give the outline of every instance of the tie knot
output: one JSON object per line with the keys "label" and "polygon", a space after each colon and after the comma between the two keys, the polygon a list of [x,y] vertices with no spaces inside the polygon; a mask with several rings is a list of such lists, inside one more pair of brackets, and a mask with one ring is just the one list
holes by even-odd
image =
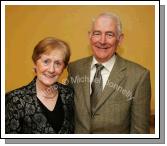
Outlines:
{"label": "tie knot", "polygon": [[101,71],[104,67],[102,64],[95,64],[97,70]]}

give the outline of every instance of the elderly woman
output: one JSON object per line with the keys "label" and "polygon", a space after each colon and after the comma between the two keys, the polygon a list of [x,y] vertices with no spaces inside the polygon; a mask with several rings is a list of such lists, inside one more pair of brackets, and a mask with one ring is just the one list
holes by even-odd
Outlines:
{"label": "elderly woman", "polygon": [[68,45],[63,41],[52,37],[48,37],[40,41],[35,47],[33,52],[32,59],[34,63],[34,68],[36,76],[29,84],[18,89],[13,90],[6,94],[6,102],[5,100],[6,105],[5,130],[6,133],[12,134],[16,133],[17,134],[47,134],[51,133],[65,134],[74,133],[73,108],[73,90],[68,86],[61,84],[57,82],[60,76],[67,65],[70,57],[70,50]]}

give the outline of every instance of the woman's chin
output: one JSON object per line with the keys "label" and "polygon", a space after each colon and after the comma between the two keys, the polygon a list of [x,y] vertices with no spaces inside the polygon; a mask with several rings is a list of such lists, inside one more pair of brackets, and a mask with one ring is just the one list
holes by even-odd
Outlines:
{"label": "woman's chin", "polygon": [[45,84],[49,86],[53,85],[56,81],[55,80],[53,81],[47,81]]}
{"label": "woman's chin", "polygon": [[46,80],[42,82],[44,83],[43,84],[48,87],[53,85],[56,81],[54,80],[55,81],[51,80],[53,81]]}
{"label": "woman's chin", "polygon": [[41,83],[45,86],[52,86],[57,80],[57,78],[49,78],[45,76],[41,77],[37,77]]}

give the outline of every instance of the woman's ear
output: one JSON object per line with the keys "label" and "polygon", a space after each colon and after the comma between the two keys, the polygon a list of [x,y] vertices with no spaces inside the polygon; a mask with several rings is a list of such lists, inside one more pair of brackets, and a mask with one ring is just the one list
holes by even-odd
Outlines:
{"label": "woman's ear", "polygon": [[36,66],[34,64],[33,70],[36,74]]}

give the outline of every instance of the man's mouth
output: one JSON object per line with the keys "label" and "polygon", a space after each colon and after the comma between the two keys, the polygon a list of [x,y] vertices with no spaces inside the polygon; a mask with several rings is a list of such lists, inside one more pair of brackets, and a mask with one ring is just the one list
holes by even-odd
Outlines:
{"label": "man's mouth", "polygon": [[109,48],[105,46],[95,46],[99,49],[105,49],[105,50]]}
{"label": "man's mouth", "polygon": [[95,46],[99,49],[105,49],[105,50],[111,47],[111,46],[107,44],[101,45],[103,44],[96,44]]}

